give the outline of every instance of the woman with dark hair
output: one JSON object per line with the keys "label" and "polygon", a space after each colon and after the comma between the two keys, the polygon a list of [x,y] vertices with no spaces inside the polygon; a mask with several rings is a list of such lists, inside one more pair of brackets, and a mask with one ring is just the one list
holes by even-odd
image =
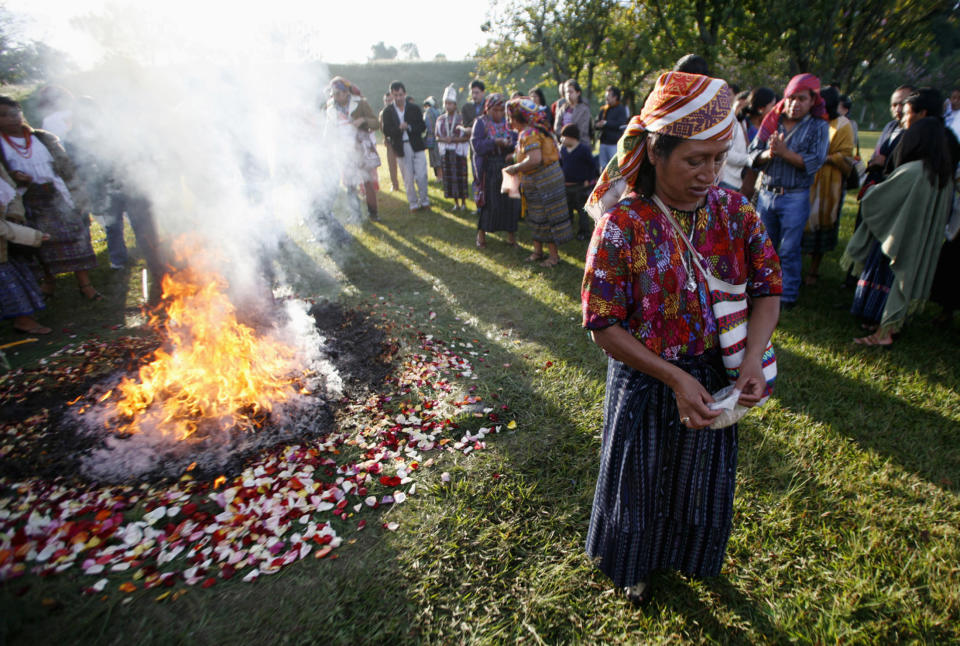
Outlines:
{"label": "woman with dark hair", "polygon": [[592,145],[590,133],[592,119],[589,107],[582,100],[582,91],[578,82],[572,78],[565,82],[564,88],[566,103],[556,111],[553,128],[554,133],[560,133],[564,126],[571,124],[577,125],[580,135],[580,141],[590,146]]}
{"label": "woman with dark hair", "polygon": [[853,167],[853,131],[847,118],[839,115],[840,94],[836,88],[829,86],[821,89],[829,121],[829,141],[826,159],[823,166],[817,172],[810,190],[810,212],[801,243],[801,252],[812,256],[808,274],[803,281],[809,286],[816,285],[819,277],[819,268],[824,254],[836,248],[838,239],[839,221],[843,203],[846,178]]}
{"label": "woman with dark hair", "polygon": [[763,373],[762,356],[778,320],[781,273],[776,253],[757,213],[743,196],[714,184],[736,124],[731,109],[732,95],[723,80],[672,71],[661,76],[639,115],[632,118],[619,144],[617,158],[604,170],[587,208],[598,220],[588,250],[581,294],[584,326],[608,356],[600,468],[586,544],[588,555],[597,560],[601,570],[637,605],[650,600],[650,575],[657,570],[679,570],[693,578],[719,575],[732,526],[738,438],[736,423],[721,429],[708,428],[720,412],[710,408],[714,393],[730,384],[722,364],[718,322],[711,308],[706,280],[698,271],[691,247],[720,280],[746,287],[751,306],[743,360],[737,382],[742,406],[755,406],[770,392]]}
{"label": "woman with dark hair", "polygon": [[552,133],[553,131],[553,125],[555,116],[545,98],[543,91],[539,87],[535,87],[529,90],[529,96],[537,105],[539,110],[545,113],[546,123]]}
{"label": "woman with dark hair", "polygon": [[506,159],[517,142],[516,134],[509,128],[505,118],[505,101],[503,95],[496,93],[487,96],[483,114],[474,121],[470,143],[474,153],[474,172],[477,179],[475,186],[475,199],[479,213],[476,246],[485,249],[487,232],[506,231],[509,245],[516,245],[515,236],[520,215],[520,201],[501,192],[502,172],[507,163]]}
{"label": "woman with dark hair", "polygon": [[759,130],[761,124],[765,115],[776,105],[777,97],[775,93],[772,89],[765,87],[759,87],[751,90],[747,106],[744,111],[745,116],[748,120],[747,129],[747,136],[749,141],[753,140]]}
{"label": "woman with dark hair", "polygon": [[850,123],[853,133],[854,141],[854,145],[857,150],[857,154],[859,155],[859,138],[858,125],[850,113],[853,107],[851,98],[846,95],[841,95],[838,110],[838,114],[847,118]]}
{"label": "woman with dark hair", "polygon": [[80,211],[67,184],[74,179],[74,167],[57,138],[46,131],[32,129],[25,121],[19,103],[6,97],[0,97],[0,160],[21,193],[28,225],[49,235],[49,239],[39,249],[37,254],[43,275],[41,289],[46,296],[53,296],[54,277],[59,274],[71,272],[75,274],[81,294],[88,300],[97,300],[103,297],[92,285],[88,271],[98,266],[91,242],[89,228],[89,216]]}
{"label": "woman with dark hair", "polygon": [[862,268],[851,311],[876,330],[871,334],[853,341],[861,345],[891,347],[895,333],[900,331],[908,317],[929,295],[944,237],[944,228],[951,209],[954,167],[942,118],[935,117],[911,118],[911,110],[904,108],[904,132],[892,154],[893,172],[883,181],[870,187],[861,200],[862,222],[849,241],[841,264],[846,267]]}
{"label": "woman with dark hair", "polygon": [[[526,215],[532,231],[534,250],[527,260],[531,262],[542,261],[540,266],[551,267],[559,263],[558,246],[570,240],[573,236],[568,210],[564,175],[559,163],[560,155],[556,142],[549,132],[544,115],[528,96],[508,101],[507,108],[510,128],[519,133],[515,156],[516,163],[503,169],[510,175],[520,175]],[[543,243],[547,244],[549,254],[545,259],[543,253]]]}

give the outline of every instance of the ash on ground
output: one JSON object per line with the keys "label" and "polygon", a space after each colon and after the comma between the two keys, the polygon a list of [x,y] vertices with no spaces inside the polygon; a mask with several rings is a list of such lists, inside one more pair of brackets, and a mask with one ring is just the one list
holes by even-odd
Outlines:
{"label": "ash on ground", "polygon": [[[109,420],[97,415],[96,402],[125,376],[134,376],[139,365],[149,360],[151,352],[128,362],[124,369],[91,380],[80,386],[47,391],[25,400],[17,407],[21,416],[49,406],[19,438],[17,447],[0,462],[0,476],[12,480],[28,477],[73,477],[100,484],[177,479],[189,470],[191,477],[202,481],[241,472],[246,462],[277,445],[323,437],[335,429],[339,402],[361,398],[379,389],[390,370],[396,347],[363,311],[345,309],[336,303],[315,304],[310,310],[289,300],[286,305],[286,329],[297,338],[298,349],[303,355],[305,370],[298,386],[311,394],[299,394],[271,412],[258,414],[250,423],[260,428],[219,428],[212,419],[205,421],[191,437],[177,441],[162,432],[144,432],[121,436],[109,432]],[[8,414],[1,414],[0,423],[8,421]],[[75,400],[79,394],[81,399],[70,406],[66,402]],[[85,407],[83,416],[76,413]]]}

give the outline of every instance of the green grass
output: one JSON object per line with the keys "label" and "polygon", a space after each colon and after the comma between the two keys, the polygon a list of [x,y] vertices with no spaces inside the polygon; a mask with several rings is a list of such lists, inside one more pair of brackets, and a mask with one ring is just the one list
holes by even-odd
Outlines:
{"label": "green grass", "polygon": [[[509,248],[499,234],[489,236],[486,251],[474,248],[474,218],[453,212],[432,182],[433,213],[411,215],[400,193],[380,192],[382,222],[351,229],[353,245],[332,258],[300,239],[298,290],[305,295],[339,294],[344,301],[390,312],[404,336],[422,328],[442,339],[465,338],[482,348],[477,394],[508,404],[519,422],[518,430],[489,438],[487,450],[449,459],[426,473],[421,493],[390,514],[402,524],[395,534],[368,529],[340,548],[337,561],[306,559],[252,585],[233,580],[208,590],[192,589],[176,602],[155,603],[150,592],[99,600],[77,593],[90,580],[72,572],[49,580],[23,579],[0,587],[4,635],[10,643],[516,643],[958,643],[960,635],[960,329],[932,326],[933,305],[913,319],[890,353],[857,348],[849,341],[861,333],[848,313],[852,292],[840,287],[839,249],[824,259],[819,287],[803,289],[799,308],[784,314],[774,340],[781,374],[772,402],[742,422],[734,529],[720,578],[693,582],[671,573],[659,576],[654,604],[639,612],[613,594],[605,578],[590,565],[582,550],[596,476],[605,361],[579,326],[579,289],[586,243],[571,242],[561,249],[562,264],[551,270],[528,266],[529,238],[522,224],[519,238],[526,250]],[[78,334],[101,330],[96,321],[131,320],[136,293],[121,294],[126,277],[115,277],[117,293],[101,305],[59,300],[43,321],[49,324],[85,317]],[[840,247],[851,234],[855,204],[847,198]],[[453,476],[447,487],[438,482],[442,469]],[[60,291],[74,298],[66,278]],[[390,187],[383,168],[380,185]]]}

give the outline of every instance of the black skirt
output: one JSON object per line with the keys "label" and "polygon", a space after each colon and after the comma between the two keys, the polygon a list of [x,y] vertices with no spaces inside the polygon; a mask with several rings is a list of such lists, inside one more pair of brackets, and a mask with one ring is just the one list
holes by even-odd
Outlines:
{"label": "black skirt", "polygon": [[[612,358],[608,361],[600,469],[585,549],[617,587],[630,586],[647,579],[654,570],[676,570],[693,577],[716,576],[720,572],[732,524],[737,456],[737,428],[690,430],[681,423],[673,392],[667,385]],[[676,361],[711,393],[728,385],[718,353]]]}

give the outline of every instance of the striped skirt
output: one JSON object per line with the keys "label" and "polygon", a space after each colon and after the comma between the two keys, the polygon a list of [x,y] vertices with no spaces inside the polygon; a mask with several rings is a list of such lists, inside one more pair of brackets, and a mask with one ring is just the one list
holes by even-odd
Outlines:
{"label": "striped skirt", "polygon": [[445,198],[466,199],[469,197],[467,186],[467,157],[458,155],[452,150],[447,150],[442,158],[442,181]]}
{"label": "striped skirt", "polygon": [[[720,572],[732,524],[737,456],[737,425],[720,430],[690,430],[681,423],[673,393],[667,385],[612,358],[608,362],[600,468],[585,550],[617,587],[633,585],[648,578],[655,570],[676,570],[693,577],[716,576]],[[696,378],[711,393],[727,385],[719,354],[678,360],[677,364]]]}
{"label": "striped skirt", "polygon": [[70,206],[58,192],[52,190],[49,194],[36,195],[31,188],[24,196],[27,221],[29,225],[50,235],[50,239],[42,243],[37,252],[40,263],[44,270],[54,275],[83,270],[93,269],[98,265],[92,246],[89,229],[89,218]]}
{"label": "striped skirt", "polygon": [[485,158],[482,170],[483,192],[483,205],[479,208],[478,229],[487,232],[503,231],[516,233],[520,216],[520,200],[501,193],[502,169],[506,164],[502,157],[491,155]]}
{"label": "striped skirt", "polygon": [[563,173],[558,162],[554,162],[531,173],[523,175],[521,182],[527,217],[531,230],[533,240],[548,243],[563,244],[573,238]]}
{"label": "striped skirt", "polygon": [[890,267],[890,260],[883,252],[879,242],[875,242],[868,256],[858,280],[851,309],[851,313],[867,322],[879,324],[882,320],[883,314],[894,280],[894,275]]}
{"label": "striped skirt", "polygon": [[31,316],[45,308],[45,302],[36,279],[26,262],[15,258],[10,258],[8,262],[0,263],[0,318],[7,319],[23,316]]}

